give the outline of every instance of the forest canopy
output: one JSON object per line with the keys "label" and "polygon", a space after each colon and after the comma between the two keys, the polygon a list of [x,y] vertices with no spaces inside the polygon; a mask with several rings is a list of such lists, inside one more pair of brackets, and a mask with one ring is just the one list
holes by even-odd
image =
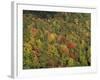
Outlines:
{"label": "forest canopy", "polygon": [[91,66],[91,14],[89,13],[85,13],[59,12],[40,11],[23,10],[23,69],[27,69],[42,68],[46,68],[65,67],[70,67],[87,66]]}

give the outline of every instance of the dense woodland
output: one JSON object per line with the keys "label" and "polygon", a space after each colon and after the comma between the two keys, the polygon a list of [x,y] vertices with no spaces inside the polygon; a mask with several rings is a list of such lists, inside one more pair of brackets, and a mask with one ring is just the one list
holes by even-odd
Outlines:
{"label": "dense woodland", "polygon": [[90,66],[91,64],[91,14],[89,13],[80,13],[62,12],[56,12],[38,11],[34,11],[24,10],[23,13],[23,69],[27,69],[42,68],[46,68],[65,67],[69,67]]}

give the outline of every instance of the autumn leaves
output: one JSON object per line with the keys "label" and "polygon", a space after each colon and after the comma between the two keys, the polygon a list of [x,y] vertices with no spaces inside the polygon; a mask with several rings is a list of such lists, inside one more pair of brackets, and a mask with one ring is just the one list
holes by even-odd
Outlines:
{"label": "autumn leaves", "polygon": [[[90,57],[91,56],[90,51],[90,34],[89,36],[90,31],[89,29],[90,25],[89,20],[90,20],[90,15],[85,13],[84,14],[80,13],[75,13],[77,14],[71,13],[56,13],[51,15],[47,13],[45,13],[47,17],[48,14],[50,16],[46,18],[41,17],[39,17],[43,15],[39,13],[38,14],[33,14],[32,11],[26,12],[28,13],[24,13],[23,20],[23,57],[23,67],[24,69],[39,68],[48,68],[61,67],[65,67],[82,66],[89,66],[91,62]],[[80,32],[81,29],[87,33]],[[85,20],[84,18],[86,18],[86,22]],[[88,16],[89,18],[87,18]],[[63,16],[65,17],[62,17]],[[82,19],[84,20],[81,20]]]}

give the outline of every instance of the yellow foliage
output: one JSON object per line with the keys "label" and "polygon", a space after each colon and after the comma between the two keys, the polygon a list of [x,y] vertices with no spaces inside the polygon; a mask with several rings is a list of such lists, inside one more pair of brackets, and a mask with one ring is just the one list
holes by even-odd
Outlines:
{"label": "yellow foliage", "polygon": [[48,35],[48,41],[50,42],[55,41],[57,36],[56,33],[51,33],[49,34]]}
{"label": "yellow foliage", "polygon": [[24,45],[24,51],[25,53],[29,53],[32,52],[32,47],[30,43],[25,42]]}

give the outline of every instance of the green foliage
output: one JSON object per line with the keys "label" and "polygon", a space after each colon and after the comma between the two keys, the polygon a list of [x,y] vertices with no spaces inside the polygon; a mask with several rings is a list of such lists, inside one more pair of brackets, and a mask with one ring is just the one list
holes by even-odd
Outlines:
{"label": "green foliage", "polygon": [[69,58],[68,62],[68,66],[74,66],[75,64],[75,63],[74,59],[70,58]]}
{"label": "green foliage", "polygon": [[42,68],[67,67],[87,66],[89,66],[91,65],[91,35],[90,37],[91,31],[90,27],[91,21],[91,17],[90,13],[79,13],[61,12],[55,12],[37,11],[30,11],[24,10],[23,13],[23,69]]}

